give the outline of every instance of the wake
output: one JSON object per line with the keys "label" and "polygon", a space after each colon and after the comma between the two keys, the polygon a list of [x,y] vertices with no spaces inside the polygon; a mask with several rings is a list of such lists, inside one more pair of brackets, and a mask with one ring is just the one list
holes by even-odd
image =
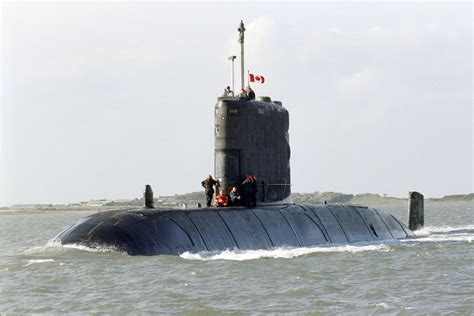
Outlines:
{"label": "wake", "polygon": [[464,242],[471,243],[474,238],[474,225],[468,225],[464,226],[429,226],[415,232],[416,238],[397,240],[380,241],[375,243],[357,243],[346,245],[328,245],[309,247],[283,247],[266,250],[244,250],[236,249],[213,252],[206,251],[197,253],[186,252],[180,255],[182,259],[207,261],[220,260],[239,261],[263,259],[268,258],[280,258],[289,259],[319,253],[354,253],[375,251],[382,252],[396,251],[400,248],[396,245],[400,245],[410,247],[424,243],[459,242]]}
{"label": "wake", "polygon": [[296,248],[292,247],[282,247],[266,250],[241,250],[239,249],[227,250],[220,252],[204,252],[194,253],[186,252],[180,255],[181,258],[192,260],[212,261],[213,260],[225,260],[238,261],[253,260],[267,258],[283,258],[288,259],[316,253],[339,253],[344,252],[355,253],[367,251],[390,251],[390,247],[385,244],[372,244],[362,243],[360,244],[325,246],[305,247],[300,247]]}
{"label": "wake", "polygon": [[44,246],[38,247],[34,247],[28,250],[23,254],[34,254],[48,252],[52,252],[54,253],[75,250],[84,252],[97,253],[111,253],[124,255],[128,255],[126,252],[122,251],[116,247],[113,246],[95,245],[91,247],[79,244],[66,244],[64,245],[59,242],[55,241],[52,239]]}
{"label": "wake", "polygon": [[422,229],[414,232],[417,238],[413,240],[401,240],[401,242],[407,242],[411,241],[422,242],[464,242],[471,243],[474,237],[474,225],[466,225],[464,226],[427,226]]}

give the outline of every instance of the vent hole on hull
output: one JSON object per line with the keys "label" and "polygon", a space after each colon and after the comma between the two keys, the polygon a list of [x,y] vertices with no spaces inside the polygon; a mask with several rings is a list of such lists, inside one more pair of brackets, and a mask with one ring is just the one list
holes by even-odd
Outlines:
{"label": "vent hole on hull", "polygon": [[372,224],[369,225],[369,226],[373,234],[377,237],[378,237],[378,236]]}

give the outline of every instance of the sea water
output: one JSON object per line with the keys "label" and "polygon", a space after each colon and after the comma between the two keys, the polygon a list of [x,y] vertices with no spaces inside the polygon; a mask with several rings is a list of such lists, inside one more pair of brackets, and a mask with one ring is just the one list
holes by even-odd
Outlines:
{"label": "sea water", "polygon": [[[282,248],[258,251],[227,250],[222,252],[183,253],[180,257],[164,256],[129,256],[106,248],[90,249],[80,246],[62,246],[49,242],[54,236],[79,219],[96,211],[42,211],[20,212],[4,211],[0,213],[0,314],[89,314],[96,313],[119,314],[150,314],[154,313],[203,315],[227,313],[245,313],[401,314],[440,313],[474,314],[474,203],[426,203],[425,208],[425,229],[416,232],[418,238],[398,241],[301,248]],[[405,222],[407,217],[406,205],[378,206]]]}

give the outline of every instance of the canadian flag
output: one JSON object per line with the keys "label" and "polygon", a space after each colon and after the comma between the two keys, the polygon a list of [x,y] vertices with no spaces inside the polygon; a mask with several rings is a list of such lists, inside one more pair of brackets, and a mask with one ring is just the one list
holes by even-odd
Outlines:
{"label": "canadian flag", "polygon": [[255,75],[251,73],[249,73],[249,76],[250,82],[258,82],[262,84],[265,82],[265,78],[264,77],[259,75]]}

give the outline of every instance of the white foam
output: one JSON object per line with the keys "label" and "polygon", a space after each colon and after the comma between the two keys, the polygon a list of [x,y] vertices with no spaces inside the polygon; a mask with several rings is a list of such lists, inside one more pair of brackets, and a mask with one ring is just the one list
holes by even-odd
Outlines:
{"label": "white foam", "polygon": [[387,303],[383,302],[376,304],[377,307],[382,307],[384,309],[388,309],[390,307]]}
{"label": "white foam", "polygon": [[47,251],[63,251],[68,249],[72,249],[89,252],[100,253],[115,253],[124,255],[128,255],[127,253],[120,250],[116,247],[112,246],[105,246],[99,245],[92,247],[88,247],[83,245],[77,244],[68,244],[64,245],[59,242],[52,240],[50,240],[45,246],[41,247],[34,247],[25,251],[25,254],[41,253]]}
{"label": "white foam", "polygon": [[440,233],[453,234],[460,232],[469,232],[474,234],[474,225],[466,225],[464,226],[427,226],[422,229],[415,231],[415,235],[418,237],[434,234]]}
{"label": "white foam", "polygon": [[39,253],[44,251],[45,250],[45,246],[40,246],[42,247],[35,247],[28,249],[23,252],[23,254],[27,255]]}
{"label": "white foam", "polygon": [[328,247],[328,246],[294,248],[288,247],[276,248],[268,250],[241,250],[237,249],[229,250],[225,250],[221,252],[204,252],[194,253],[186,252],[180,255],[181,258],[192,260],[201,260],[205,261],[216,260],[226,260],[237,261],[252,260],[266,258],[283,258],[287,259],[315,253],[347,252],[354,253],[365,251],[390,251],[390,248],[384,244],[359,244],[357,245],[345,245]]}
{"label": "white foam", "polygon": [[439,235],[435,235],[433,236],[429,236],[416,238],[415,240],[404,240],[404,242],[416,241],[417,242],[464,242],[471,243],[474,236],[470,235],[464,236],[459,236]]}
{"label": "white foam", "polygon": [[99,253],[116,253],[124,255],[128,255],[126,253],[113,246],[103,246],[99,245],[94,247],[88,247],[83,245],[77,244],[68,244],[64,245],[61,245],[62,248],[70,249],[74,249],[83,251]]}
{"label": "white foam", "polygon": [[22,266],[26,267],[29,266],[33,264],[43,263],[47,263],[54,262],[54,260],[52,259],[31,259],[33,260],[28,260],[26,264]]}
{"label": "white foam", "polygon": [[463,226],[427,226],[420,230],[415,231],[416,238],[414,239],[401,240],[401,242],[410,243],[415,241],[416,243],[423,242],[466,242],[471,243],[474,237],[474,225],[467,225]]}

